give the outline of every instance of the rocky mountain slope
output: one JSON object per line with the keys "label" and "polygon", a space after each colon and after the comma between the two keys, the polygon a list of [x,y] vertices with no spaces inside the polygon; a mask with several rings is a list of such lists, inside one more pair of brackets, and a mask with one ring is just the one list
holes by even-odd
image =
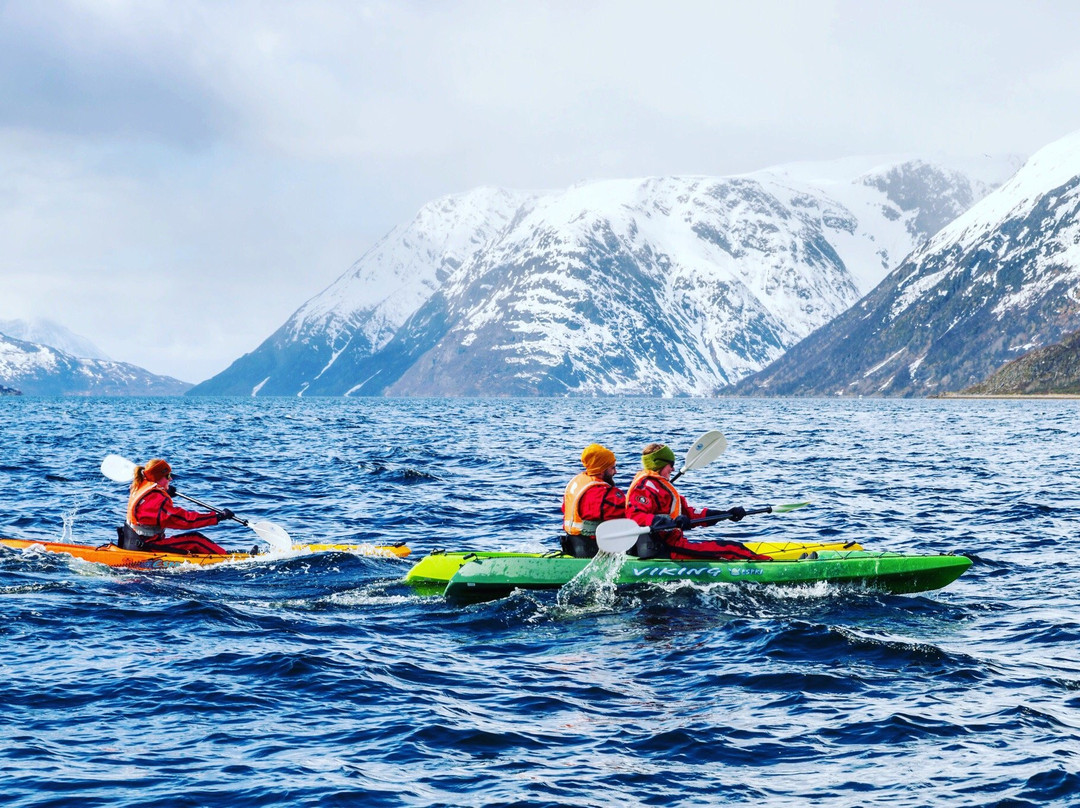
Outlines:
{"label": "rocky mountain slope", "polygon": [[1065,394],[1080,395],[1080,330],[1069,335],[1061,342],[1035,350],[1006,364],[984,381],[963,390],[963,394],[986,395],[1026,395]]}
{"label": "rocky mountain slope", "polygon": [[960,390],[985,378],[1004,363],[1038,347],[1057,342],[1080,326],[1080,131],[1039,150],[1013,178],[936,234],[854,307],[810,336],[772,365],[738,384],[735,393],[766,395],[921,395]]}
{"label": "rocky mountain slope", "polygon": [[916,246],[990,190],[1013,167],[996,162],[988,178],[977,178],[919,160],[792,166],[731,178],[683,177],[585,183],[560,192],[526,194],[485,188],[425,205],[415,220],[392,231],[327,290],[306,303],[260,347],[190,392],[197,394],[275,395],[485,395],[708,394],[767,365],[807,335],[847,309]]}
{"label": "rocky mountain slope", "polygon": [[12,387],[27,395],[179,395],[191,388],[190,384],[168,377],[156,375],[130,364],[94,359],[80,358],[48,346],[19,340],[0,334],[0,385]]}

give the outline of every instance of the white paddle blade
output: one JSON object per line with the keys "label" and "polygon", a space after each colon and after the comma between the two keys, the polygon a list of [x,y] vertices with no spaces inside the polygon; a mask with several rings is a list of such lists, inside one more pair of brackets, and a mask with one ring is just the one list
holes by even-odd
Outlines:
{"label": "white paddle blade", "polygon": [[104,476],[116,482],[132,482],[134,471],[136,466],[133,462],[125,458],[115,454],[109,454],[103,460],[101,466],[101,471]]}
{"label": "white paddle blade", "polygon": [[631,519],[617,519],[601,523],[597,528],[595,537],[599,549],[604,552],[618,554],[625,553],[636,544],[638,537],[649,533],[649,528],[643,528]]}
{"label": "white paddle blade", "polygon": [[723,434],[717,430],[713,430],[702,435],[687,452],[682,472],[702,467],[710,463],[718,457],[726,450],[727,442]]}
{"label": "white paddle blade", "polygon": [[261,522],[249,521],[248,526],[274,549],[280,551],[292,550],[292,542],[291,538],[285,529],[274,523],[270,522]]}

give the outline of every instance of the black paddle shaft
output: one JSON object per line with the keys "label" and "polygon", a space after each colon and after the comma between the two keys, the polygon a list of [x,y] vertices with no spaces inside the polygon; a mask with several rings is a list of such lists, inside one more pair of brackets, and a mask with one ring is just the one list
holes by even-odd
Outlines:
{"label": "black paddle shaft", "polygon": [[[772,512],[772,506],[766,506],[759,508],[746,510],[744,516],[753,515]],[[691,525],[705,525],[716,522],[718,517],[705,517],[691,520]]]}
{"label": "black paddle shaft", "polygon": [[[224,516],[224,510],[200,501],[190,496],[175,490],[174,494],[199,506],[215,512]],[[248,521],[239,517],[234,514],[231,518],[236,521],[245,526],[248,526]]]}

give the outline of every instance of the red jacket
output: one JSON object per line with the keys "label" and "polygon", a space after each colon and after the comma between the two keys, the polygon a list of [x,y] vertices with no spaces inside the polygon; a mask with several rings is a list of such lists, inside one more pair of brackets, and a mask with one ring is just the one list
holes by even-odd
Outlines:
{"label": "red jacket", "polygon": [[[627,494],[627,516],[643,527],[649,527],[656,515],[688,515],[692,520],[706,517],[706,509],[693,509],[670,482],[654,474],[638,475]],[[704,541],[693,541],[686,538],[682,530],[677,528],[669,531],[657,531],[654,535],[666,548],[671,559],[695,559],[710,558],[736,560],[769,560],[769,556],[757,554],[739,542],[726,540]]]}
{"label": "red jacket", "polygon": [[156,528],[162,532],[166,529],[190,530],[218,524],[219,516],[216,512],[204,513],[185,510],[174,505],[170,496],[160,488],[155,488],[146,493],[134,506],[134,514],[136,523],[141,526]]}
{"label": "red jacket", "polygon": [[601,522],[625,517],[625,494],[619,488],[613,486],[594,486],[588,489],[582,496],[579,506],[580,515],[584,520]]}
{"label": "red jacket", "polygon": [[[672,483],[656,476],[651,475],[641,477],[631,486],[626,499],[626,515],[642,527],[649,527],[656,515],[669,515],[675,511],[675,497],[679,498],[677,513],[696,519],[704,517],[706,513],[705,509],[695,509],[690,506],[686,499],[677,493]],[[666,542],[680,539],[684,536],[681,530],[675,529],[664,533],[662,537]]]}

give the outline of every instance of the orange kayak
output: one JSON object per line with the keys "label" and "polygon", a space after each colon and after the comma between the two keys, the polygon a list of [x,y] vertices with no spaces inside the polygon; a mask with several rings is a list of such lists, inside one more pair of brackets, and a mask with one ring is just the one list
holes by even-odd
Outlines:
{"label": "orange kayak", "polygon": [[[244,561],[268,557],[272,554],[229,553],[224,555],[184,554],[125,550],[112,543],[95,546],[83,544],[13,539],[0,539],[0,545],[16,549],[36,549],[65,554],[91,562],[116,567],[145,570],[179,567],[185,564],[203,566],[233,561]],[[300,553],[335,551],[382,557],[406,557],[411,551],[406,545],[330,544],[312,544],[308,545],[294,545],[293,551]],[[272,557],[280,557],[279,553]]]}

